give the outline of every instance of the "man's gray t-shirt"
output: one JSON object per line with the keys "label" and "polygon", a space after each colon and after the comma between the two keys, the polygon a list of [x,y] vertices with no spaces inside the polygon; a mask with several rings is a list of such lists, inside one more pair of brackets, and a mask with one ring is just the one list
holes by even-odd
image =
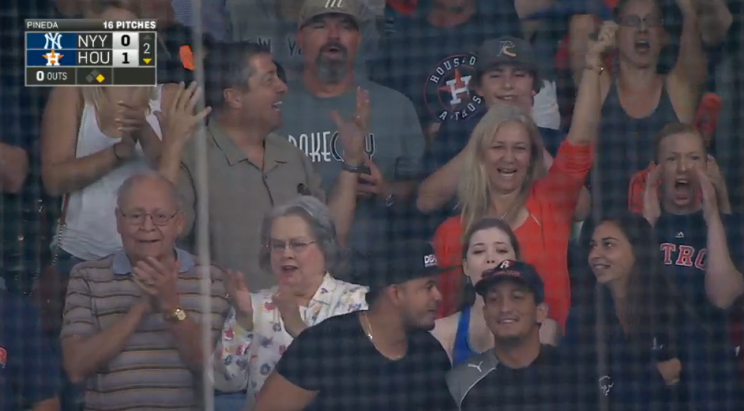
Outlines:
{"label": "man's gray t-shirt", "polygon": [[[370,100],[370,128],[365,147],[365,152],[379,169],[386,181],[416,180],[419,176],[425,142],[416,112],[410,100],[398,92],[367,80],[359,82],[359,86],[368,91]],[[332,190],[343,165],[343,147],[337,133],[337,129],[330,116],[331,110],[338,110],[345,119],[352,119],[356,109],[356,86],[340,96],[331,98],[319,98],[308,92],[301,80],[289,83],[289,91],[283,100],[282,111],[284,125],[279,133],[285,136],[311,159],[316,170],[320,175],[327,190]],[[370,242],[378,240],[387,226],[384,220],[386,214],[384,200],[358,199],[356,215],[349,238],[349,244],[352,249],[367,255],[372,251]]]}
{"label": "man's gray t-shirt", "polygon": [[[279,12],[276,0],[226,0],[226,6],[231,23],[233,41],[251,41],[260,43],[269,48],[276,61],[283,66],[289,80],[297,78],[301,74],[304,61],[296,36],[298,29],[298,22],[285,20]],[[364,22],[360,28],[362,38],[362,42],[358,51],[355,71],[359,77],[367,77],[367,63],[376,56],[379,39],[372,10],[368,10],[368,14],[363,16]]]}

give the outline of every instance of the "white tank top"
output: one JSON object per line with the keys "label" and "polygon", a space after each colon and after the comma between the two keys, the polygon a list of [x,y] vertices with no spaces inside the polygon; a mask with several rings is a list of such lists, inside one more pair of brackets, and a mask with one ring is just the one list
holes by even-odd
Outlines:
{"label": "white tank top", "polygon": [[[122,242],[116,228],[116,220],[115,213],[118,189],[127,178],[138,173],[149,170],[150,166],[139,143],[134,159],[116,168],[109,173],[80,191],[70,194],[65,225],[59,245],[61,249],[78,258],[88,261],[103,258],[122,248]],[[98,124],[95,107],[91,104],[86,104],[82,113],[76,150],[76,158],[82,158],[106,149],[119,142],[120,138],[110,138],[101,131]],[[162,84],[157,91],[157,98],[150,102],[151,113],[146,119],[160,139],[162,139],[161,129],[157,119],[153,113],[160,110],[162,94]]]}

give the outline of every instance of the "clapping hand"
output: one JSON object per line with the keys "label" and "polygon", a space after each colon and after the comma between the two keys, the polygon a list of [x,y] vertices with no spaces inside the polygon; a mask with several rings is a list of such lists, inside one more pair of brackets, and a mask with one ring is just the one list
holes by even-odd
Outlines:
{"label": "clapping hand", "polygon": [[177,284],[179,274],[180,262],[176,261],[171,264],[164,264],[154,257],[149,257],[144,260],[137,262],[133,270],[133,273],[138,284],[142,284],[141,289],[154,300],[163,310],[168,311],[174,310],[180,306],[180,298],[178,293]]}
{"label": "clapping hand", "polygon": [[251,293],[245,281],[245,276],[241,273],[237,273],[228,269],[226,271],[226,284],[228,292],[228,297],[235,310],[238,323],[247,330],[253,329],[253,309]]}
{"label": "clapping hand", "polygon": [[353,166],[361,165],[364,159],[364,148],[369,122],[369,100],[368,93],[364,90],[358,87],[357,92],[357,110],[353,120],[344,119],[342,115],[336,110],[331,111],[330,116],[333,121],[336,125],[343,149],[343,161]]}
{"label": "clapping hand", "polygon": [[356,97],[356,108],[355,123],[360,130],[364,133],[369,133],[370,128],[371,106],[368,91],[358,86]]}
{"label": "clapping hand", "polygon": [[280,313],[286,331],[294,338],[303,330],[307,327],[306,326],[301,316],[299,305],[296,298],[288,287],[280,285],[278,290],[272,297],[272,303],[276,306]]}
{"label": "clapping hand", "polygon": [[144,127],[149,127],[146,121],[145,109],[130,102],[126,102],[122,100],[117,103],[118,107],[116,114],[115,121],[118,131],[120,132],[121,138],[119,142],[115,144],[114,151],[117,158],[121,160],[130,160],[134,155],[136,150],[136,146]]}
{"label": "clapping hand", "polygon": [[709,175],[698,167],[697,166],[694,170],[698,185],[701,191],[702,199],[702,206],[704,218],[708,221],[713,218],[719,215],[719,207],[716,189]]}
{"label": "clapping hand", "polygon": [[211,107],[206,107],[198,113],[195,113],[195,108],[203,94],[203,89],[193,82],[185,89],[183,83],[179,84],[178,89],[169,107],[164,111],[155,112],[161,127],[163,134],[163,140],[165,145],[176,145],[181,147],[189,141],[196,129],[211,111]]}
{"label": "clapping hand", "polygon": [[653,227],[661,214],[661,207],[658,192],[658,186],[661,176],[661,167],[660,167],[652,162],[649,166],[649,173],[643,195],[643,208],[642,215]]}

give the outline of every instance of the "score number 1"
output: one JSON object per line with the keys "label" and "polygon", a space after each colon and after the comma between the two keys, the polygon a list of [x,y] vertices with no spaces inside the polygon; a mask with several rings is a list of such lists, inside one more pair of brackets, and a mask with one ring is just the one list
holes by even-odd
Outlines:
{"label": "score number 1", "polygon": [[139,42],[139,33],[125,32],[113,32],[113,63],[114,67],[135,67],[139,65],[139,51],[140,47]]}

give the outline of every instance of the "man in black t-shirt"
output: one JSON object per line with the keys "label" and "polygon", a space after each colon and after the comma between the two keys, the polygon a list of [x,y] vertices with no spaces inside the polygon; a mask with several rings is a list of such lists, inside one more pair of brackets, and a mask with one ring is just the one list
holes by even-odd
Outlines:
{"label": "man in black t-shirt", "polygon": [[483,312],[486,323],[494,336],[494,348],[472,358],[452,370],[447,376],[447,383],[460,411],[488,411],[497,405],[499,410],[510,411],[543,411],[563,409],[581,409],[594,410],[599,408],[590,406],[598,391],[574,378],[571,365],[562,359],[555,348],[541,345],[539,338],[540,323],[548,317],[548,307],[545,301],[544,284],[534,267],[525,263],[506,260],[494,269],[484,272],[482,278],[475,286],[476,292],[483,297],[485,304]]}
{"label": "man in black t-shirt", "polygon": [[258,395],[254,411],[381,411],[450,411],[456,408],[445,384],[445,374],[450,368],[449,358],[439,343],[428,331],[434,328],[437,306],[441,303],[441,296],[436,287],[439,270],[433,248],[428,242],[408,241],[394,245],[388,244],[389,250],[373,259],[375,265],[369,278],[374,279],[367,297],[369,310],[330,318],[302,332],[288,348]]}

